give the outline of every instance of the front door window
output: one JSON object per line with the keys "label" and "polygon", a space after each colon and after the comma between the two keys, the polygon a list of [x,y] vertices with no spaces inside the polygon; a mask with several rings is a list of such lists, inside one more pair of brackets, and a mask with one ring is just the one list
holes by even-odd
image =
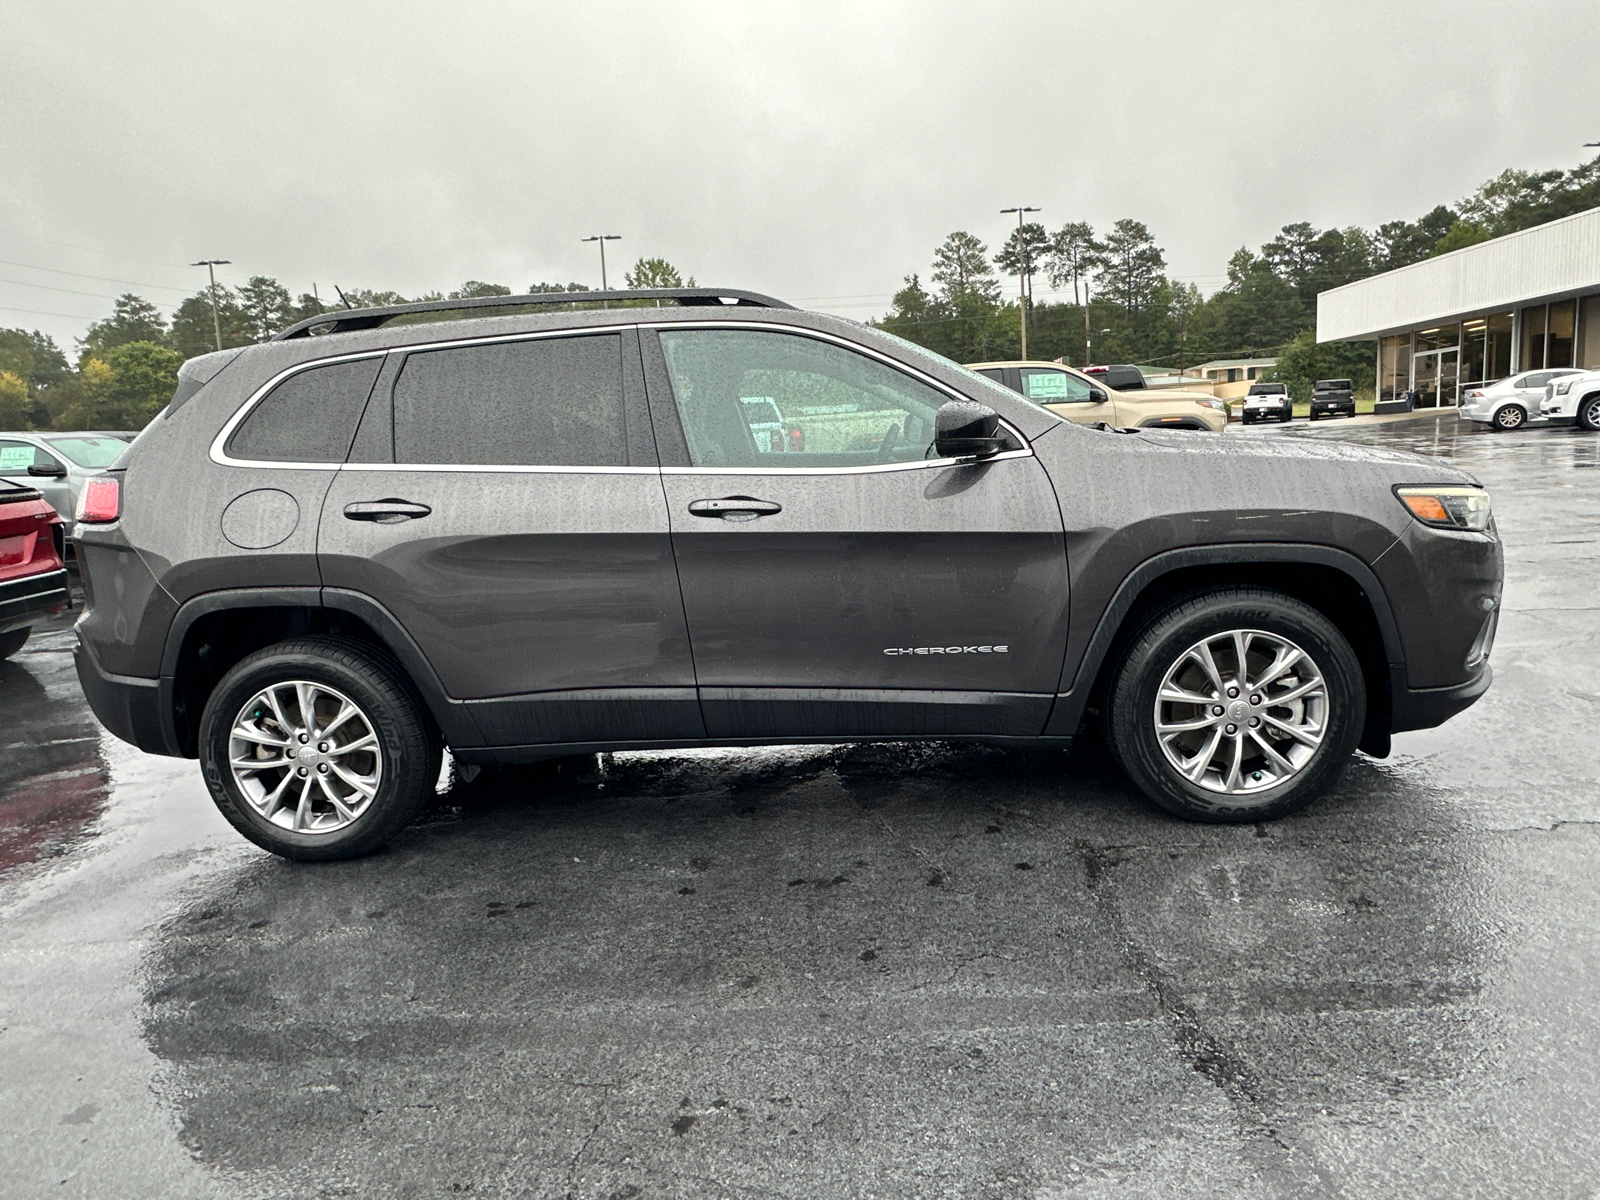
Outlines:
{"label": "front door window", "polygon": [[826,341],[780,333],[737,329],[665,330],[659,336],[694,466],[778,469],[866,466],[923,461],[932,455],[935,415],[948,396],[875,360]]}

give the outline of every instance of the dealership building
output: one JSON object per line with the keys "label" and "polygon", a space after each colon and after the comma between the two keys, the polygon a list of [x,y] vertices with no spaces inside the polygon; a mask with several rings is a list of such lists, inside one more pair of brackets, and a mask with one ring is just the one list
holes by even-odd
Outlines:
{"label": "dealership building", "polygon": [[1419,407],[1454,406],[1465,388],[1527,370],[1573,366],[1600,369],[1600,207],[1335,288],[1318,296],[1317,337],[1319,342],[1377,339],[1377,399],[1388,402],[1414,389]]}

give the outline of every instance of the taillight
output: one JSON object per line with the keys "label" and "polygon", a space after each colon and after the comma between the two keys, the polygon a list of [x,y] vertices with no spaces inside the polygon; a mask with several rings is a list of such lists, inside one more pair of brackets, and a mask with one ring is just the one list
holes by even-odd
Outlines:
{"label": "taillight", "polygon": [[77,522],[98,523],[116,522],[120,514],[120,483],[116,477],[107,475],[93,478],[87,481],[80,492],[75,516]]}
{"label": "taillight", "polygon": [[789,450],[793,452],[803,452],[805,448],[805,437],[804,428],[795,427],[788,430]]}

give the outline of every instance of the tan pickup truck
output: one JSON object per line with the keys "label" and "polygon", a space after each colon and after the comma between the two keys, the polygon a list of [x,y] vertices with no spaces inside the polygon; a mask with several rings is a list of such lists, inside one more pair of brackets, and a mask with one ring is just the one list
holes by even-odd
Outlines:
{"label": "tan pickup truck", "polygon": [[1219,432],[1226,427],[1228,418],[1224,403],[1208,394],[1167,389],[1143,391],[1121,391],[1108,388],[1078,370],[1051,362],[1012,361],[970,363],[968,368],[1009,387],[1075,423],[1103,422],[1114,427],[1191,429]]}

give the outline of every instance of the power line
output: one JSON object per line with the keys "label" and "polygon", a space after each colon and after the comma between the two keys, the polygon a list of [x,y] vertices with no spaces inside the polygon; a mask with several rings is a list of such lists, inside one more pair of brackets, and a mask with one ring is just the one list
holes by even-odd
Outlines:
{"label": "power line", "polygon": [[43,238],[10,230],[0,230],[0,234],[10,236],[98,255],[121,258],[133,261],[174,268],[184,265],[165,261],[151,260],[97,248],[90,248]]}
{"label": "power line", "polygon": [[[0,284],[9,284],[75,295],[104,299],[117,300],[121,297],[97,293],[90,293],[31,282],[0,278]],[[169,304],[158,304],[154,306],[171,308],[176,306]]]}
{"label": "power line", "polygon": [[67,318],[88,322],[93,322],[102,318],[94,316],[89,316],[78,314],[70,314],[50,311],[25,309],[0,306],[0,311],[33,315],[40,315]]}
{"label": "power line", "polygon": [[109,282],[139,287],[180,292],[187,292],[188,289],[150,283],[105,277],[55,268],[44,267],[8,260],[0,260],[0,265],[4,265],[103,282]]}

